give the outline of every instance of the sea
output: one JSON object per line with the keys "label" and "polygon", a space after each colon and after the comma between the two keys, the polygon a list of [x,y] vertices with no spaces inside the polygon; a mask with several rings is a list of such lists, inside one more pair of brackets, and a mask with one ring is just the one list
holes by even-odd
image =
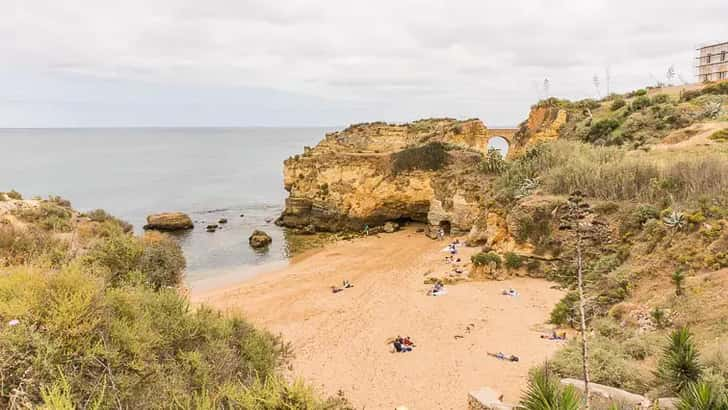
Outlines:
{"label": "sea", "polygon": [[[260,272],[286,264],[289,256],[284,230],[273,223],[282,211],[287,194],[283,187],[283,161],[288,157],[302,152],[304,146],[313,146],[334,128],[256,128],[116,128],[0,129],[0,191],[16,190],[26,197],[58,195],[71,201],[75,210],[86,211],[100,208],[133,224],[137,233],[141,233],[147,215],[167,211],[181,211],[189,214],[195,224],[194,230],[176,235],[187,259],[186,282],[192,290],[205,290],[226,283],[243,280]],[[255,228],[271,234],[273,241],[268,250],[256,251],[248,246],[248,237]],[[205,232],[205,225],[217,222],[221,217],[230,221],[214,233]]]}

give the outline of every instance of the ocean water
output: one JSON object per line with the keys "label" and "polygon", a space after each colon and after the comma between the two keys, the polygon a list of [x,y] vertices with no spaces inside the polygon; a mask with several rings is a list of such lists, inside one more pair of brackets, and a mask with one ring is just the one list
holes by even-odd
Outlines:
{"label": "ocean water", "polygon": [[[26,197],[58,195],[70,200],[76,209],[83,211],[101,208],[133,224],[139,233],[148,214],[167,211],[182,211],[188,213],[195,223],[195,230],[177,235],[187,258],[187,282],[193,289],[213,286],[216,280],[237,280],[263,267],[286,263],[287,251],[283,230],[271,222],[281,213],[286,195],[282,179],[283,159],[303,151],[303,146],[316,144],[331,128],[115,128],[85,129],[0,129],[0,192],[15,189]],[[272,236],[273,242],[267,251],[259,252],[248,247],[247,238],[254,229],[262,229]],[[230,221],[214,234],[204,230],[206,223],[213,223],[223,217]]]}

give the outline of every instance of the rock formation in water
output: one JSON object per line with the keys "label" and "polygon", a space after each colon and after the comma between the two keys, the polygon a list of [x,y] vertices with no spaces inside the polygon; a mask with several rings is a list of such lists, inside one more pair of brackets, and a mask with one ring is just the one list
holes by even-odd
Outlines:
{"label": "rock formation in water", "polygon": [[147,223],[143,228],[147,230],[172,231],[192,229],[194,226],[190,217],[184,213],[180,212],[167,212],[147,216]]}
{"label": "rock formation in water", "polygon": [[250,246],[256,249],[263,248],[269,245],[272,241],[272,239],[265,231],[255,230],[249,238],[249,242]]}

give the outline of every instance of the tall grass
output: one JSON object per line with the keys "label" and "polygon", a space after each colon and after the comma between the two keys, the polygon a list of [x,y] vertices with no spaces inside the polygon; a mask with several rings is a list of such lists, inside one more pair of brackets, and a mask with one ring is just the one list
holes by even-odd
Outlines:
{"label": "tall grass", "polygon": [[571,141],[557,141],[550,144],[539,145],[517,160],[501,176],[499,180],[501,190],[507,193],[517,191],[519,185],[527,178],[537,179],[543,191],[553,194],[569,194],[578,189],[588,197],[603,200],[625,200],[652,203],[691,201],[700,197],[726,197],[728,193],[728,154],[724,152],[711,152],[706,150],[690,151],[656,152],[629,151],[613,147],[599,147]]}

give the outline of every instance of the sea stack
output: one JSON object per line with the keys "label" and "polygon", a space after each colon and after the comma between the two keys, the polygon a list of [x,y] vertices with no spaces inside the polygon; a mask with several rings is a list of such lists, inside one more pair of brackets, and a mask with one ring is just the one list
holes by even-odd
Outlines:
{"label": "sea stack", "polygon": [[194,226],[192,220],[187,214],[180,212],[166,212],[162,213],[154,214],[147,216],[147,224],[142,227],[146,230],[173,231],[185,230],[192,229]]}

